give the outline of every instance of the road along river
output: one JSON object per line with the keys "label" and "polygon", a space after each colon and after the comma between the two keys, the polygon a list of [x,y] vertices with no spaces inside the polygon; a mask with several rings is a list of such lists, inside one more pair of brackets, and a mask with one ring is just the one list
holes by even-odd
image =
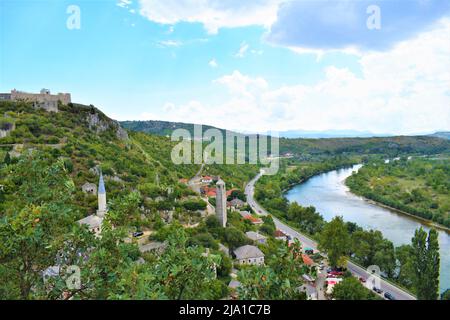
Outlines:
{"label": "road along river", "polygon": [[[291,202],[296,202],[304,206],[314,206],[327,222],[336,216],[343,216],[344,220],[354,222],[366,229],[372,229],[381,231],[385,237],[393,242],[396,247],[402,244],[410,244],[412,238],[416,229],[422,226],[427,230],[429,229],[425,222],[380,206],[373,203],[351,193],[344,182],[346,178],[350,176],[352,172],[359,169],[362,165],[357,165],[351,168],[341,169],[318,175],[301,184],[294,187],[285,194],[286,198]],[[445,231],[438,230],[439,234],[440,253],[441,263],[440,274],[441,272],[440,285],[441,292],[450,287],[450,234]]]}
{"label": "road along river", "polygon": [[[313,240],[295,230],[275,217],[273,217],[277,229],[279,229],[297,239],[305,246],[313,248],[317,250],[317,243]],[[270,214],[254,198],[255,183],[261,178],[261,174],[259,174],[249,182],[245,188],[245,193],[247,197],[247,201],[254,211],[263,216]],[[379,288],[385,292],[389,292],[398,300],[414,300],[415,297],[393,284],[382,279],[380,279]],[[359,278],[361,277],[367,279],[372,275],[362,268],[349,261],[347,264],[347,268],[351,271],[353,275]]]}

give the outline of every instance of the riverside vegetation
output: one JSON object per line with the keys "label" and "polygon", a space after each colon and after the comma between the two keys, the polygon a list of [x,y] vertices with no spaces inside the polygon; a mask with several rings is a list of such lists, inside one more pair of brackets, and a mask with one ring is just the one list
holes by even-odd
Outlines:
{"label": "riverside vegetation", "polygon": [[433,221],[450,229],[450,158],[443,156],[443,157],[427,158],[409,158],[403,157],[397,160],[388,162],[380,161],[374,161],[362,167],[358,172],[347,179],[346,183],[353,193],[360,195],[388,206],[425,219]]}
{"label": "riverside vegetation", "polygon": [[[259,203],[271,213],[306,234],[317,240],[320,248],[328,254],[330,264],[337,266],[344,266],[348,258],[364,267],[378,264],[384,277],[408,289],[422,299],[438,299],[439,281],[439,248],[436,231],[432,229],[428,235],[423,229],[418,229],[413,238],[410,245],[395,247],[392,242],[384,238],[380,231],[366,230],[351,222],[344,222],[341,217],[335,217],[331,222],[326,222],[321,215],[314,207],[303,207],[296,203],[289,203],[283,194],[291,185],[303,182],[314,175],[339,168],[354,163],[360,159],[350,157],[346,158],[341,157],[318,162],[302,162],[295,165],[289,165],[285,160],[279,173],[272,177],[264,177],[257,183],[255,196]],[[343,292],[338,291],[342,296],[346,296]],[[421,270],[420,276],[415,270]],[[346,288],[353,287],[350,283]]]}

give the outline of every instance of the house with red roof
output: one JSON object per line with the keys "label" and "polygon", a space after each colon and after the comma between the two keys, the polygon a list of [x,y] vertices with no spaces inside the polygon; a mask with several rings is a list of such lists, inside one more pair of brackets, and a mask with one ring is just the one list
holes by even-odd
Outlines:
{"label": "house with red roof", "polygon": [[314,262],[308,255],[304,254],[302,254],[302,259],[304,264],[308,266],[312,266],[314,263]]}

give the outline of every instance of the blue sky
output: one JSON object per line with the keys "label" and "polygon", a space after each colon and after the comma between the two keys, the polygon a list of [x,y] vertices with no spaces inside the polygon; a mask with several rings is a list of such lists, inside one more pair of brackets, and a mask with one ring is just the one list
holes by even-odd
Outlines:
{"label": "blue sky", "polygon": [[[207,0],[150,0],[56,1],[0,0],[0,91],[7,92],[13,88],[33,92],[45,87],[55,92],[71,92],[74,101],[97,106],[110,116],[119,119],[155,119],[204,123],[232,129],[253,131],[302,129],[309,130],[347,129],[378,132],[411,133],[450,129],[449,59],[450,25],[448,21],[450,2],[429,0],[391,1],[313,1],[255,0],[250,2]],[[374,3],[381,9],[381,29],[369,30],[365,24],[369,16],[365,9]],[[70,15],[66,12],[69,5],[77,5],[80,10],[81,29],[68,30],[66,23]]]}

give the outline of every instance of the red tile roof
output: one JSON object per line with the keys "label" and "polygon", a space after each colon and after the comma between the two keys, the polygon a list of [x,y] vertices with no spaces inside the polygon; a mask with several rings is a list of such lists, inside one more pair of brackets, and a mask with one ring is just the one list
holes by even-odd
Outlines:
{"label": "red tile roof", "polygon": [[286,234],[280,230],[276,230],[274,234],[274,237],[282,237],[286,236]]}
{"label": "red tile roof", "polygon": [[307,255],[306,254],[302,254],[302,258],[304,263],[305,264],[309,266],[313,265],[314,263],[312,259]]}

